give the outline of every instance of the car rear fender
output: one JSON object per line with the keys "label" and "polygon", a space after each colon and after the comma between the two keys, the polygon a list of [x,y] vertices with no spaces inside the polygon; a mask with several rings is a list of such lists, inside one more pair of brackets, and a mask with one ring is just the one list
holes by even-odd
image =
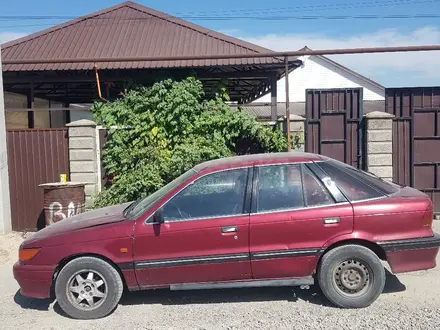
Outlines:
{"label": "car rear fender", "polygon": [[358,231],[354,231],[351,233],[336,236],[330,239],[325,242],[321,249],[325,250],[329,247],[333,245],[342,241],[355,240],[364,241],[368,241],[372,243],[375,241],[374,237],[369,233],[368,232]]}
{"label": "car rear fender", "polygon": [[376,243],[374,238],[371,234],[364,232],[352,232],[354,233],[340,235],[333,238],[327,241],[321,248],[321,256],[330,250],[334,248],[342,245],[355,244],[361,245],[366,247],[373,251],[381,260],[386,260],[386,254],[384,250]]}

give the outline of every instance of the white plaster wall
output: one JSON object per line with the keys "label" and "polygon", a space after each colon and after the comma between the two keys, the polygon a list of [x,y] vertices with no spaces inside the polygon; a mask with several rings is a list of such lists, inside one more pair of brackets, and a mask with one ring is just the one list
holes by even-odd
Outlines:
{"label": "white plaster wall", "polygon": [[[353,75],[346,71],[339,68],[316,56],[311,56],[307,58],[303,57],[304,65],[289,74],[289,94],[290,102],[305,102],[305,93],[306,89],[321,89],[344,88],[350,88],[363,87],[364,100],[384,100],[385,96],[384,90]],[[285,91],[285,78],[281,78],[278,82],[277,87],[278,93],[277,102],[286,102]],[[271,99],[270,93],[269,93],[254,101],[254,103],[270,103]]]}

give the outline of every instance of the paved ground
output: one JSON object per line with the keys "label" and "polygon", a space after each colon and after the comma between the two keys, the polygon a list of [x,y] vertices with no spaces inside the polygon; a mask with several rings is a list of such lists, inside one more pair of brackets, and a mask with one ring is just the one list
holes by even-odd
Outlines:
{"label": "paved ground", "polygon": [[[0,325],[1,329],[127,329],[284,329],[378,329],[440,329],[440,266],[433,270],[394,276],[389,273],[385,292],[373,306],[360,310],[343,310],[331,307],[315,287],[309,290],[281,288],[211,291],[173,292],[165,291],[126,293],[116,311],[110,316],[104,319],[95,321],[77,321],[65,317],[56,303],[49,300],[35,300],[22,297],[18,292],[18,286],[12,275],[12,266],[17,256],[17,249],[22,239],[18,233],[0,237]],[[440,232],[440,221],[435,221],[435,231]]]}

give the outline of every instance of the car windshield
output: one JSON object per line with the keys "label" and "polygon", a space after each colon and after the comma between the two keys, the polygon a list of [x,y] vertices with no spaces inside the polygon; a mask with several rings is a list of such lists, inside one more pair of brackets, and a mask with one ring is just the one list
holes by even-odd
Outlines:
{"label": "car windshield", "polygon": [[151,207],[158,201],[163,197],[170,191],[178,186],[184,182],[192,176],[197,173],[193,168],[175,179],[152,194],[144,198],[134,202],[128,206],[124,213],[125,218],[133,220],[137,218]]}

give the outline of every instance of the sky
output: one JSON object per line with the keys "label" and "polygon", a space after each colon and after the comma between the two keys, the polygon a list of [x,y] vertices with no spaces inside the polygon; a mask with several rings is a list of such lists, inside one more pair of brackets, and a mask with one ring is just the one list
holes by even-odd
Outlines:
{"label": "sky", "polygon": [[[219,1],[197,0],[136,0],[141,4],[169,14],[184,17],[194,23],[277,51],[296,50],[306,46],[313,49],[421,45],[440,44],[440,0],[281,0],[266,1],[260,0],[225,0]],[[328,57],[370,78],[387,87],[440,86],[440,51],[385,54],[341,55]],[[33,33],[66,21],[70,18],[88,14],[122,2],[111,0],[76,0],[72,1],[38,0],[0,0],[0,43]],[[23,19],[23,16],[57,16],[53,19],[47,20],[31,18]],[[352,16],[370,15],[380,18],[356,19]],[[393,15],[403,15],[403,18],[388,18]],[[336,15],[346,19],[334,19]],[[430,14],[436,17],[425,17]],[[21,16],[13,18],[8,16]]]}

